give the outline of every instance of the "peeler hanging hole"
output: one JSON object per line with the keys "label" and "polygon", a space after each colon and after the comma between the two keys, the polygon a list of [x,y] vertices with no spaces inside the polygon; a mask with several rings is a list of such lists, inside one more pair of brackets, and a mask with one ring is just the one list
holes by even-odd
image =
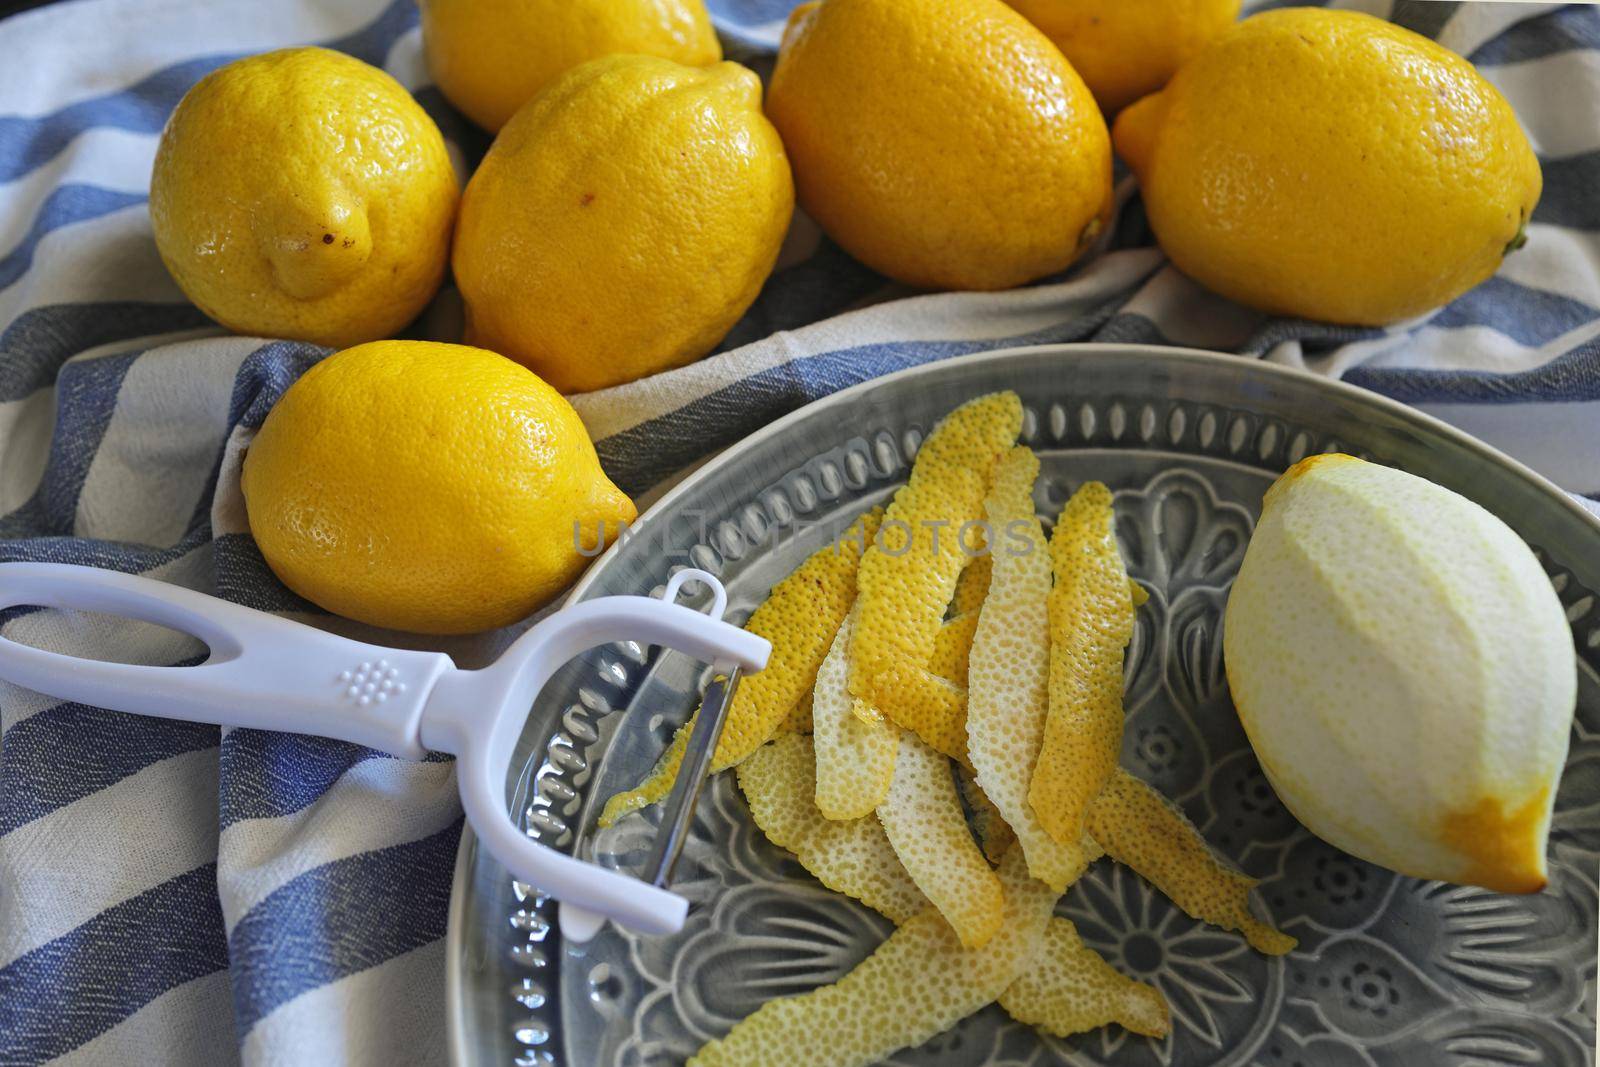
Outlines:
{"label": "peeler hanging hole", "polygon": [[[83,660],[135,666],[149,666],[175,670],[201,663],[213,654],[210,644],[186,628],[110,611],[86,610],[67,603],[15,604],[4,638],[23,646],[45,650]],[[135,649],[146,650],[141,655],[132,654]],[[34,615],[41,610],[49,615]]]}
{"label": "peeler hanging hole", "polygon": [[710,590],[714,599],[707,613],[712,618],[721,620],[727,605],[727,594],[720,581],[708,572],[693,568],[685,568],[672,575],[660,598],[669,603],[676,602],[680,592],[686,584],[692,581]]}

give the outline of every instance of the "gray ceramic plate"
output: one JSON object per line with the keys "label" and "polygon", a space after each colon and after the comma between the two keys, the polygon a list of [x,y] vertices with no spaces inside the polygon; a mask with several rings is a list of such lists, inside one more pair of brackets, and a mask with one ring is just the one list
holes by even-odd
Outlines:
{"label": "gray ceramic plate", "polygon": [[[1049,517],[1078,482],[1098,478],[1115,489],[1119,532],[1132,573],[1152,593],[1129,652],[1124,764],[1179,801],[1214,846],[1261,880],[1257,904],[1301,943],[1293,954],[1271,961],[1248,950],[1240,938],[1190,921],[1128,871],[1101,860],[1060,904],[1090,943],[1123,971],[1159,985],[1172,1005],[1173,1033],[1157,1042],[1112,1028],[1064,1041],[1042,1037],[992,1007],[892,1063],[908,1065],[1161,1064],[1182,1065],[1573,1065],[1593,1063],[1600,793],[1600,525],[1543,479],[1451,428],[1369,393],[1259,362],[1202,353],[1124,346],[1069,346],[995,352],[924,366],[846,390],[784,418],[710,463],[652,508],[636,535],[592,567],[573,597],[653,590],[689,562],[720,574],[739,620],[817,543],[794,533],[799,525],[839,523],[892,493],[927,428],[956,404],[989,390],[1016,389],[1028,408],[1024,436],[1043,459],[1038,506]],[[1344,450],[1412,471],[1470,496],[1501,516],[1539,551],[1572,621],[1581,667],[1578,714],[1551,837],[1551,887],[1522,899],[1404,878],[1354,860],[1312,837],[1275,801],[1230,706],[1221,663],[1220,613],[1267,485],[1295,459],[1322,450]],[[587,947],[561,945],[547,903],[518,885],[464,835],[450,920],[448,997],[453,1054],[458,1064],[673,1065],[766,1001],[839,978],[886,935],[886,921],[818,884],[755,830],[730,775],[708,785],[675,885],[694,902],[682,934],[652,941],[609,929]],[[636,816],[597,836],[592,823],[602,799],[638,780],[692,705],[701,670],[683,658],[617,645],[576,660],[547,688],[525,731],[507,799],[542,840],[616,866],[638,861],[654,820]]]}

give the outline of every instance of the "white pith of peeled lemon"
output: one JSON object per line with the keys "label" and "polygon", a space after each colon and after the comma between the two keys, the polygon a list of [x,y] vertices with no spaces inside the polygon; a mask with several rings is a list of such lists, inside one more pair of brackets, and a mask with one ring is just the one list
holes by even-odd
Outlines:
{"label": "white pith of peeled lemon", "polygon": [[1342,455],[1311,456],[1286,472],[1270,490],[1227,605],[1224,634],[1227,675],[1240,718],[1277,796],[1308,829],[1343,851],[1405,874],[1511,892],[1538,892],[1546,883],[1545,847],[1558,778],[1565,761],[1576,694],[1576,661],[1567,619],[1544,571],[1528,546],[1501,520],[1466,498],[1416,476]]}

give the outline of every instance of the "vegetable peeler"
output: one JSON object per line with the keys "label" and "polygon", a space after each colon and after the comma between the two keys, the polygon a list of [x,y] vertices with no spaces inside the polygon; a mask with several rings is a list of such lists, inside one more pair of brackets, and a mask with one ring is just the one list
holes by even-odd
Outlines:
{"label": "vegetable peeler", "polygon": [[[577,942],[590,940],[608,918],[647,935],[671,934],[683,927],[688,901],[666,888],[741,673],[762,671],[771,652],[768,641],[722,620],[728,598],[718,579],[699,569],[684,569],[674,574],[659,597],[616,595],[570,604],[533,626],[488,667],[463,671],[443,653],[387,648],[350,639],[157,580],[79,565],[13,562],[0,564],[0,609],[33,606],[95,611],[162,625],[191,635],[208,645],[208,659],[189,667],[131,665],[80,658],[0,639],[0,678],[51,696],[115,710],[204,723],[310,734],[354,742],[413,760],[435,750],[457,757],[459,793],[467,818],[488,851],[516,877],[558,900],[562,935]],[[575,858],[535,841],[513,822],[504,797],[513,747],[544,683],[567,661],[590,647],[625,640],[662,645],[713,665],[713,673],[688,750],[668,798],[660,830],[641,879]],[[676,602],[680,591],[692,580],[711,590],[712,602],[706,614]]]}

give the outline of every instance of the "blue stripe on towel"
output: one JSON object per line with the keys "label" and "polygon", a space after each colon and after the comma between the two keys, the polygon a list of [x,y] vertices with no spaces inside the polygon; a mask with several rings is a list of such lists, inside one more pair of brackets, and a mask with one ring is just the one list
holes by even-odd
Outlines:
{"label": "blue stripe on towel", "polygon": [[1427,325],[1434,327],[1488,326],[1529,348],[1541,346],[1600,316],[1600,312],[1583,303],[1558,294],[1521,285],[1504,277],[1496,276],[1475,287],[1436,314]]}
{"label": "blue stripe on towel", "polygon": [[259,427],[279,397],[307,370],[328,353],[328,349],[302,342],[279,341],[265,344],[245,358],[236,375],[228,419],[229,425],[254,429]]}
{"label": "blue stripe on towel", "polygon": [[1095,342],[1168,345],[1173,344],[1150,318],[1137,312],[1119,311],[1108,320],[1103,327],[1096,331],[1094,336]]}
{"label": "blue stripe on towel", "polygon": [[60,185],[47,197],[17,245],[0,258],[0,292],[22,277],[32,263],[36,246],[47,234],[62,227],[100,217],[143,202],[148,198],[142,193],[131,193],[103,188],[95,185],[77,183]]}
{"label": "blue stripe on towel", "polygon": [[1389,20],[1430,38],[1437,37],[1444,27],[1462,6],[1456,2],[1442,2],[1438,0],[1396,0],[1388,16]]}
{"label": "blue stripe on towel", "polygon": [[1600,48],[1600,7],[1583,4],[1569,4],[1558,10],[1523,21],[1479,47],[1469,58],[1478,66],[1502,65],[1538,59],[1574,50]]}
{"label": "blue stripe on towel", "polygon": [[1593,231],[1600,230],[1600,182],[1600,150],[1574,156],[1554,159],[1541,158],[1544,185],[1541,198],[1534,212],[1533,221]]}
{"label": "blue stripe on towel", "polygon": [[1344,380],[1407,403],[1583,402],[1600,400],[1600,341],[1591,341],[1541,366],[1522,372],[1502,373],[1406,368],[1356,367],[1344,374]]}
{"label": "blue stripe on towel", "polygon": [[[373,748],[318,737],[259,730],[232,729],[221,743],[221,770],[220,829],[225,829],[241,821],[279,818],[304,810],[325,795],[347,772],[370,760],[395,760],[399,758]],[[447,762],[453,758],[442,753],[429,753],[421,762]]]}
{"label": "blue stripe on towel", "polygon": [[[27,953],[0,969],[0,1064],[34,1063],[59,1056],[93,1039],[168,990],[228,967],[227,943],[216,888],[216,864],[209,863],[111,906],[65,935]],[[86,879],[97,878],[96,872],[83,872]],[[152,1063],[160,1050],[151,1049]]]}
{"label": "blue stripe on towel", "polygon": [[85,350],[119,341],[202,327],[212,321],[190,303],[107,302],[82,304],[54,304],[28,309],[0,331],[0,402],[22,399],[55,381],[60,368],[68,358]]}
{"label": "blue stripe on towel", "polygon": [[225,830],[236,822],[253,819],[278,818],[304,809],[322,796],[345,773],[365,760],[394,758],[365,746],[300,735],[234,728],[222,741],[221,768],[220,828]]}
{"label": "blue stripe on towel", "polygon": [[335,861],[307,872],[271,893],[237,922],[229,940],[233,969],[236,1024],[242,1036],[275,1008],[303,993],[380,964],[438,939],[445,931],[452,868],[463,822],[459,821],[428,837]]}
{"label": "blue stripe on towel", "polygon": [[1253,331],[1241,348],[1244,353],[1255,355],[1264,354],[1279,344],[1298,341],[1309,354],[1321,354],[1343,345],[1376,339],[1384,335],[1385,330],[1369,327],[1340,325],[1304,319],[1281,317],[1267,319]]}
{"label": "blue stripe on towel", "polygon": [[[143,573],[168,564],[204,545],[210,537],[207,529],[192,529],[176,545],[165,547],[135,545],[124,542],[65,536],[32,536],[29,526],[20,526],[21,533],[12,536],[5,533],[5,520],[0,520],[0,562],[23,561],[70,563],[130,573]],[[0,619],[10,618],[4,613],[0,613]]]}
{"label": "blue stripe on towel", "polygon": [[138,352],[67,364],[60,370],[56,384],[58,420],[53,432],[46,470],[35,496],[38,504],[32,514],[39,526],[29,532],[33,535],[70,536],[74,531],[78,499],[91,464],[112,417],[121,385]]}
{"label": "blue stripe on towel", "polygon": [[0,751],[0,779],[9,784],[0,794],[0,837],[161,761],[218,745],[219,727],[115,712],[76,703],[63,703],[36,713],[7,730]]}

